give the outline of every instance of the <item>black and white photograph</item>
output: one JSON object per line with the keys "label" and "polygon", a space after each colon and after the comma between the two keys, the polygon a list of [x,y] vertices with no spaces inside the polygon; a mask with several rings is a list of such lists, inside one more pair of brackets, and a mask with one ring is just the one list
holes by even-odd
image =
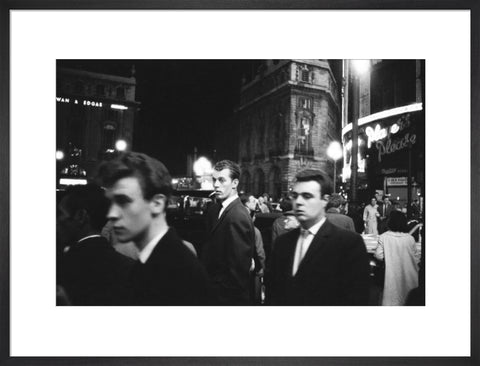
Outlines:
{"label": "black and white photograph", "polygon": [[424,262],[422,254],[425,207],[425,125],[424,120],[425,60],[351,60],[291,59],[287,60],[58,60],[56,85],[57,243],[57,305],[284,305],[337,306],[382,305],[387,306],[424,305]]}
{"label": "black and white photograph", "polygon": [[0,8],[0,49],[1,179],[0,242],[0,364],[103,365],[391,365],[473,365],[478,361],[478,197],[478,10],[471,0],[431,5],[427,3],[323,2],[276,0],[264,4],[233,0],[227,4],[153,0],[137,4],[103,1],[92,3],[39,0],[38,4],[13,0]]}

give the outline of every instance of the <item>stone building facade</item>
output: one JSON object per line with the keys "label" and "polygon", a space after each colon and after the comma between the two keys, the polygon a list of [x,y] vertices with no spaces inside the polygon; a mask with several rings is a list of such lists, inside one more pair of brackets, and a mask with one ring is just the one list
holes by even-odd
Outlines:
{"label": "stone building facade", "polygon": [[76,162],[86,170],[88,176],[92,173],[99,160],[114,152],[116,142],[121,139],[127,143],[127,149],[131,148],[134,125],[139,104],[135,99],[136,77],[123,77],[67,68],[57,68],[56,108],[57,114],[56,135],[57,150],[65,152],[65,160],[62,165],[68,165],[72,150],[81,151],[81,156]]}
{"label": "stone building facade", "polygon": [[244,83],[241,90],[240,103],[235,115],[235,123],[238,129],[239,142],[239,160],[242,170],[240,190],[257,196],[266,192],[276,200],[287,193],[297,172],[306,168],[317,168],[333,175],[333,162],[327,157],[326,150],[331,141],[340,139],[341,117],[341,106],[340,89],[328,60],[267,60],[260,67],[256,76],[250,81]]}

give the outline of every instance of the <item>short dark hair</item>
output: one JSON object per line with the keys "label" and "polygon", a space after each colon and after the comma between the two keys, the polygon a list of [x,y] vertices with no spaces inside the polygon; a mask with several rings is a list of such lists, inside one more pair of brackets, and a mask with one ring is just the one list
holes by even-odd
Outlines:
{"label": "short dark hair", "polygon": [[326,194],[330,195],[332,192],[332,182],[330,178],[326,173],[321,170],[315,169],[306,169],[297,173],[295,177],[296,182],[302,182],[313,181],[317,182],[320,186],[320,194],[322,198]]}
{"label": "short dark hair", "polygon": [[248,201],[248,196],[244,194],[241,194],[243,195],[239,195],[241,196],[239,197],[242,204],[245,205]]}
{"label": "short dark hair", "polygon": [[236,179],[240,179],[241,170],[239,165],[236,163],[230,160],[221,160],[214,165],[214,170],[219,171],[223,170],[224,169],[229,169],[230,173],[230,177],[232,180]]}
{"label": "short dark hair", "polygon": [[123,178],[130,177],[136,177],[139,181],[144,198],[148,200],[157,194],[162,194],[169,198],[172,193],[172,179],[169,172],[163,163],[145,154],[136,152],[125,152],[110,160],[104,162],[100,165],[97,175],[103,186],[110,187],[117,181]]}
{"label": "short dark hair", "polygon": [[327,204],[326,209],[332,208],[339,208],[343,203],[344,205],[345,201],[341,195],[337,193],[333,193],[330,197]]}
{"label": "short dark hair", "polygon": [[66,210],[72,215],[81,210],[85,210],[89,217],[90,223],[93,229],[100,231],[103,228],[107,221],[107,215],[110,205],[110,201],[106,198],[104,190],[99,186],[92,183],[85,185],[79,185],[69,186],[66,190],[63,200]]}
{"label": "short dark hair", "polygon": [[388,221],[387,225],[388,229],[394,232],[402,232],[404,233],[408,231],[407,222],[407,220],[405,214],[400,211],[395,210],[391,212]]}
{"label": "short dark hair", "polygon": [[285,199],[281,201],[279,206],[283,213],[288,212],[293,210],[293,206],[291,200],[289,199]]}

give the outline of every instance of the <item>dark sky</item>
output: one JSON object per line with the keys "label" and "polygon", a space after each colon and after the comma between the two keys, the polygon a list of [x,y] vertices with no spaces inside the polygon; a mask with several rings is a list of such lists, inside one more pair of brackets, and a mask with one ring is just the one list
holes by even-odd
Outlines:
{"label": "dark sky", "polygon": [[[127,77],[131,76],[131,69],[134,64],[137,84],[136,99],[141,104],[134,130],[133,143],[133,150],[144,152],[157,158],[166,164],[173,175],[185,174],[187,154],[192,154],[195,145],[200,155],[206,155],[212,158],[215,147],[215,134],[231,118],[234,108],[238,105],[242,76],[251,77],[259,62],[252,60],[69,60],[59,62],[58,67],[69,67]],[[224,158],[219,155],[217,150],[217,158]]]}

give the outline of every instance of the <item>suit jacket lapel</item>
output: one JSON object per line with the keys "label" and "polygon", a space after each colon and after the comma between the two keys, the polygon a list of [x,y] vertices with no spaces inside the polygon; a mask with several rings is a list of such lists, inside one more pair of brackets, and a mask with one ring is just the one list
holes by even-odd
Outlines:
{"label": "suit jacket lapel", "polygon": [[302,269],[305,266],[310,262],[325,245],[328,240],[331,231],[332,225],[326,220],[322,225],[317,233],[314,237],[298,268],[297,275]]}
{"label": "suit jacket lapel", "polygon": [[[221,218],[218,218],[212,228],[211,233],[212,233],[216,230],[219,225],[223,220],[225,216],[232,208],[232,207],[240,202],[239,198],[237,198],[227,206],[220,217]],[[218,216],[218,214],[221,210],[222,205],[220,203],[220,209],[217,213],[217,218]]]}

